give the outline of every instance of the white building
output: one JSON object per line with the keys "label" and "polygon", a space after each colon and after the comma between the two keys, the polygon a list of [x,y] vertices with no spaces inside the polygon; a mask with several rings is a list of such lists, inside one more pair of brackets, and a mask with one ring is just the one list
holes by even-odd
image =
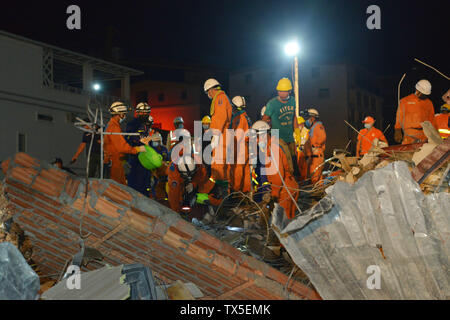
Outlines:
{"label": "white building", "polygon": [[[82,132],[74,127],[75,116],[86,117],[86,108],[89,100],[93,109],[100,105],[106,112],[108,106],[115,100],[129,101],[130,91],[130,76],[142,74],[142,72],[105,61],[28,39],[6,32],[0,31],[0,162],[20,151],[26,152],[34,157],[49,161],[56,157],[61,157],[67,166],[81,141]],[[91,89],[93,82],[98,80],[105,81],[121,81],[122,97],[114,97],[97,94]],[[78,162],[74,165],[74,169],[81,169],[85,164],[84,151]],[[105,116],[109,115],[104,111]]]}
{"label": "white building", "polygon": [[[324,123],[327,134],[326,156],[330,156],[334,149],[344,149],[349,140],[353,141],[347,150],[354,152],[357,133],[344,123],[344,119],[359,130],[363,127],[362,120],[369,115],[375,118],[377,128],[383,130],[382,107],[382,99],[379,95],[375,77],[362,68],[343,64],[317,65],[300,65],[299,74],[299,103],[301,109],[314,108],[320,112],[320,120]],[[248,98],[248,111],[253,121],[259,119],[261,107],[265,105],[267,101],[276,95],[276,87],[278,80],[282,77],[292,78],[292,70],[280,68],[262,68],[250,70],[243,70],[231,73],[229,82],[230,88],[230,96],[242,95]]]}

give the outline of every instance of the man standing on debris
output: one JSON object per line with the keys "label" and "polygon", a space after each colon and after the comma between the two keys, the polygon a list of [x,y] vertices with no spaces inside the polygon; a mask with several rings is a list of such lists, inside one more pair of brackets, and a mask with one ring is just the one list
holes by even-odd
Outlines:
{"label": "man standing on debris", "polygon": [[442,96],[443,102],[444,100],[444,105],[442,105],[440,110],[441,112],[440,114],[436,114],[435,119],[436,125],[442,139],[447,139],[450,135],[450,112],[450,90],[449,90]]}
{"label": "man standing on debris", "polygon": [[[117,134],[106,134],[104,138],[105,162],[112,161],[110,177],[117,182],[122,184],[126,184],[125,174],[123,164],[126,154],[136,154],[139,152],[145,152],[146,150],[143,145],[134,147],[127,143],[123,135]],[[125,120],[128,108],[123,102],[115,102],[110,106],[109,111],[112,116],[105,131],[107,133],[122,133],[120,124]]]}
{"label": "man standing on debris", "polygon": [[434,116],[434,108],[432,102],[428,98],[431,93],[431,84],[428,80],[422,79],[415,84],[415,93],[409,95],[400,100],[396,115],[395,132],[394,138],[397,143],[407,144],[423,142],[427,140],[420,123],[428,121],[436,128]]}
{"label": "man standing on debris", "polygon": [[212,101],[210,110],[211,120],[210,128],[214,130],[211,142],[212,151],[211,175],[215,182],[221,190],[221,196],[224,197],[229,193],[229,167],[226,162],[226,152],[228,140],[226,142],[226,131],[229,127],[232,114],[232,108],[231,103],[226,93],[222,90],[221,85],[216,79],[210,78],[204,82],[204,91]]}
{"label": "man standing on debris", "polygon": [[[125,138],[129,145],[134,147],[144,145],[140,142],[140,138],[149,136],[151,137],[154,133],[152,128],[153,122],[153,117],[150,116],[151,108],[146,102],[141,102],[136,107],[134,119],[129,122],[126,127],[126,133],[139,133],[141,136],[126,136]],[[139,160],[137,155],[133,154],[129,154],[126,165],[128,168],[128,174],[126,175],[128,186],[129,186],[142,194],[147,196],[149,195],[151,174],[149,170],[143,167]]]}
{"label": "man standing on debris", "polygon": [[365,128],[360,131],[357,138],[356,155],[357,157],[362,156],[368,152],[373,146],[376,141],[382,141],[388,143],[383,133],[377,128],[373,127],[375,120],[372,116],[367,116],[363,121]]}
{"label": "man standing on debris", "polygon": [[310,155],[310,151],[309,140],[309,130],[305,126],[305,121],[303,117],[299,116],[297,119],[298,127],[294,131],[294,137],[296,145],[297,165],[299,169],[299,179],[301,182],[307,180],[308,170],[308,165],[306,159],[307,154]]}
{"label": "man standing on debris", "polygon": [[175,130],[182,129],[184,128],[184,121],[182,117],[176,117],[173,122],[174,124],[175,129],[170,131],[167,138],[166,147],[169,152],[170,153],[175,145],[182,140],[182,137],[179,137],[179,141],[178,140],[176,133],[175,135]]}
{"label": "man standing on debris", "polygon": [[234,143],[230,143],[230,147],[234,148],[234,163],[230,165],[230,176],[232,188],[233,191],[240,191],[246,193],[251,192],[251,176],[249,159],[248,148],[248,139],[246,139],[246,133],[251,126],[251,122],[245,110],[246,106],[245,98],[241,96],[235,96],[232,100],[233,108],[233,112],[230,123],[229,129],[233,129],[235,133],[235,139]]}
{"label": "man standing on debris", "polygon": [[271,188],[271,194],[285,211],[286,216],[290,219],[294,218],[297,206],[292,199],[296,202],[298,198],[298,189],[299,187],[294,177],[288,168],[288,159],[289,153],[278,142],[271,138],[270,131],[270,127],[265,121],[259,120],[253,124],[252,129],[256,131],[258,147],[264,159],[262,162],[266,164],[266,170],[269,166],[273,166],[277,169],[273,172],[267,172],[266,176]]}
{"label": "man standing on debris", "polygon": [[[100,173],[101,163],[100,165],[101,158],[100,154],[101,150],[100,142],[101,144],[101,139],[100,135],[96,133],[94,136],[92,143],[92,147],[89,162],[89,177],[94,178],[98,178]],[[82,141],[79,146],[77,151],[71,160],[70,165],[76,162],[80,154],[86,149],[86,159],[87,159],[92,136],[92,133],[88,132],[83,133]],[[86,124],[84,128],[89,130],[92,128]],[[85,118],[84,121],[89,122],[89,118]],[[98,130],[98,125],[94,128]]]}
{"label": "man standing on debris", "polygon": [[322,175],[324,158],[326,138],[326,132],[322,122],[318,121],[319,115],[318,111],[315,109],[308,109],[309,119],[305,123],[306,128],[309,129],[309,138],[312,154],[308,157],[307,161],[309,165],[309,172],[311,183],[314,184],[320,180]]}

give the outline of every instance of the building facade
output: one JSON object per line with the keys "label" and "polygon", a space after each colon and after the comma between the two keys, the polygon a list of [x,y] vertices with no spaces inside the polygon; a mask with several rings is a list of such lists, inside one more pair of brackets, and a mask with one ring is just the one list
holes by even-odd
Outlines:
{"label": "building facade", "polygon": [[[376,78],[362,68],[343,64],[317,65],[299,65],[299,101],[300,109],[316,108],[320,114],[320,119],[324,124],[327,132],[326,157],[332,155],[334,149],[344,149],[351,140],[348,151],[355,152],[357,133],[347,125],[346,121],[359,130],[363,127],[362,120],[369,115],[376,119],[376,127],[383,130],[382,99],[378,93],[379,89],[376,84]],[[254,121],[259,119],[261,109],[269,99],[277,95],[276,86],[279,79],[285,77],[292,79],[292,69],[271,67],[252,70],[244,70],[231,73],[229,81],[231,96],[242,95],[246,97],[248,102],[248,112]]]}
{"label": "building facade", "polygon": [[[67,166],[81,141],[82,133],[74,125],[76,117],[85,118],[88,101],[95,112],[97,106],[104,111],[105,122],[108,118],[107,108],[115,100],[129,101],[130,76],[142,74],[142,72],[39,42],[1,31],[0,32],[0,162],[20,151],[29,153],[33,157],[49,161],[56,157],[61,157]],[[105,81],[113,79],[121,83],[121,97],[115,97],[98,94],[92,91],[92,84],[98,80]],[[80,171],[85,165],[84,153],[72,168]]]}

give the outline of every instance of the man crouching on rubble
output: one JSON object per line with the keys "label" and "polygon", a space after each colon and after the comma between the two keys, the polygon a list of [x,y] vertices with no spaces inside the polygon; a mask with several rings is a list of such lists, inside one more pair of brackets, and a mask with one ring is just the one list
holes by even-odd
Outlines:
{"label": "man crouching on rubble", "polygon": [[264,121],[259,120],[255,122],[252,128],[256,133],[259,152],[258,155],[265,166],[267,179],[271,186],[271,195],[278,202],[280,206],[284,208],[287,218],[291,219],[295,217],[296,210],[297,206],[292,199],[296,202],[298,198],[298,191],[299,187],[292,173],[289,169],[287,154],[290,154],[282,148],[276,139],[271,137],[270,132],[270,126]]}
{"label": "man crouching on rubble", "polygon": [[218,206],[221,201],[213,196],[213,191],[215,184],[208,175],[205,165],[201,164],[196,164],[193,158],[189,156],[182,156],[175,164],[173,160],[167,169],[168,183],[168,200],[171,209],[177,212],[181,212],[183,210],[189,210],[193,207],[195,203],[206,205]]}

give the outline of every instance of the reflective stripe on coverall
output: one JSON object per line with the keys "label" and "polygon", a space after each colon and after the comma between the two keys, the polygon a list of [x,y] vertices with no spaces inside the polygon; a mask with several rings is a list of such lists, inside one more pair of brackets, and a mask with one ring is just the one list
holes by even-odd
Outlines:
{"label": "reflective stripe on coverall", "polygon": [[449,121],[450,113],[444,114],[445,113],[435,114],[435,120],[436,126],[439,132],[440,136],[444,139],[448,138],[450,135]]}

